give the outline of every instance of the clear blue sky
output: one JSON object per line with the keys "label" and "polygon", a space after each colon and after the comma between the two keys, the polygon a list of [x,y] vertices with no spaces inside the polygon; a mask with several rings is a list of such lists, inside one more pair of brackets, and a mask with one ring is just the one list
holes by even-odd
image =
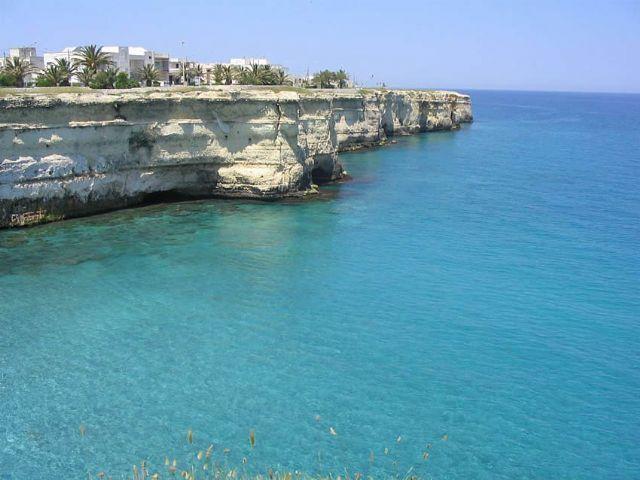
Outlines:
{"label": "clear blue sky", "polygon": [[203,61],[221,61],[233,56],[265,56],[297,73],[325,68],[345,68],[364,84],[383,82],[396,87],[421,87],[640,92],[640,0],[508,0],[410,1],[288,0],[260,1],[140,0],[80,1],[0,0],[0,49],[37,42],[38,51],[56,51],[66,46],[91,43],[137,45],[182,56],[181,40],[185,40],[188,57]]}

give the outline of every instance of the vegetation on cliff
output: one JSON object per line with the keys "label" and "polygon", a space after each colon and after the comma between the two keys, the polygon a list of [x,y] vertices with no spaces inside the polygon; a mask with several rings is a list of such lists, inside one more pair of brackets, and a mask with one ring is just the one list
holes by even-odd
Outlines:
{"label": "vegetation on cliff", "polygon": [[[73,57],[59,59],[40,70],[35,69],[27,59],[15,58],[8,58],[0,72],[0,87],[9,87],[22,88],[34,84],[27,85],[27,78],[36,73],[35,87],[55,87],[70,86],[72,81],[93,89],[124,89],[145,86],[149,87],[159,85],[160,74],[155,65],[148,64],[130,74],[118,70],[109,53],[105,52],[102,46],[91,44],[80,47]],[[297,86],[304,88],[345,88],[349,86],[349,77],[344,70],[332,71],[324,69],[305,79],[294,79],[289,76],[284,68],[267,64],[252,64],[245,66],[217,64],[205,71],[203,65],[195,63],[190,65],[180,61],[179,65],[180,75],[186,85],[198,86],[204,83],[218,85]]]}
{"label": "vegetation on cliff", "polygon": [[324,70],[319,72],[314,75],[309,85],[316,88],[347,88],[349,77],[343,69],[336,71]]}

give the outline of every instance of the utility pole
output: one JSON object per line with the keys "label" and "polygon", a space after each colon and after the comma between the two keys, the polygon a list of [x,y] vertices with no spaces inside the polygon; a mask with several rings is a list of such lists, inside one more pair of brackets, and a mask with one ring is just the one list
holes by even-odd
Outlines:
{"label": "utility pole", "polygon": [[186,55],[186,51],[184,48],[185,42],[183,41],[181,41],[181,45],[183,50],[184,58],[182,71],[183,85],[185,85],[187,84],[186,73],[186,59],[187,61]]}

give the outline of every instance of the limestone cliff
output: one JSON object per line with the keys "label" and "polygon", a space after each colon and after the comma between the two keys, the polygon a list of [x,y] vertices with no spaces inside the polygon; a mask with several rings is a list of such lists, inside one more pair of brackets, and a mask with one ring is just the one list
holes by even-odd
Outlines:
{"label": "limestone cliff", "polygon": [[170,193],[198,197],[213,196],[259,198],[267,199],[302,194],[311,190],[312,184],[339,178],[343,171],[337,157],[339,151],[381,144],[388,136],[452,128],[472,119],[469,96],[444,91],[312,90],[225,87],[189,90],[149,89],[73,94],[21,94],[0,96],[0,227],[17,226],[94,213],[138,204],[155,195]]}

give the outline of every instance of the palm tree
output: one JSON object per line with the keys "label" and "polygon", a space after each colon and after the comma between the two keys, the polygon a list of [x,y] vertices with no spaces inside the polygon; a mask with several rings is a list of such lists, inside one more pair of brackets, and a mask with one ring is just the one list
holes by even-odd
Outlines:
{"label": "palm tree", "polygon": [[114,88],[114,86],[116,82],[119,69],[115,67],[109,67],[104,71],[106,84],[110,86],[107,88]]}
{"label": "palm tree", "polygon": [[114,65],[107,53],[102,51],[102,47],[98,47],[95,45],[89,45],[85,46],[81,46],[77,56],[76,64],[86,69],[95,73],[108,67]]}
{"label": "palm tree", "polygon": [[142,82],[144,82],[147,87],[153,86],[154,82],[158,80],[159,76],[159,72],[154,65],[149,64],[143,66],[143,68],[138,71],[138,76]]}
{"label": "palm tree", "polygon": [[188,76],[189,79],[193,79],[193,80],[197,79],[201,80],[204,75],[204,73],[201,65],[197,63],[197,65],[189,69]]}
{"label": "palm tree", "polygon": [[283,68],[277,68],[274,72],[274,80],[276,85],[291,85],[292,83],[289,77]]}
{"label": "palm tree", "polygon": [[44,85],[51,86],[60,86],[64,83],[67,78],[64,71],[56,64],[49,64],[46,68],[41,71],[41,77],[44,81]]}
{"label": "palm tree", "polygon": [[20,88],[24,87],[25,83],[25,77],[35,71],[34,67],[25,59],[22,59],[18,57],[11,57],[6,59],[4,70],[6,73],[12,76],[16,79],[16,86]]}
{"label": "palm tree", "polygon": [[249,66],[244,68],[238,72],[238,80],[240,84],[245,85],[258,85],[259,76],[260,72],[257,64],[252,64]]}
{"label": "palm tree", "polygon": [[77,71],[76,76],[83,86],[89,86],[90,83],[93,79],[95,75],[95,72],[91,71],[85,67]]}
{"label": "palm tree", "polygon": [[90,81],[89,86],[95,89],[113,89],[118,78],[118,68],[114,67],[110,67],[105,70],[99,72],[93,75]]}
{"label": "palm tree", "polygon": [[258,68],[260,72],[259,77],[260,84],[265,85],[273,85],[277,84],[276,81],[276,72],[271,65],[262,65]]}
{"label": "palm tree", "polygon": [[225,79],[224,72],[224,66],[220,64],[216,64],[213,69],[213,80],[215,84],[221,84],[223,83]]}
{"label": "palm tree", "polygon": [[265,65],[251,64],[251,65],[242,70],[239,75],[239,82],[244,85],[271,85],[275,83],[274,78],[274,71],[270,65]]}
{"label": "palm tree", "polygon": [[235,68],[231,65],[225,65],[220,67],[222,67],[222,76],[225,84],[227,85],[231,85],[236,78],[238,77],[239,73],[236,68]]}
{"label": "palm tree", "polygon": [[61,86],[70,86],[71,77],[76,74],[77,70],[77,66],[72,62],[64,58],[56,59],[55,65],[59,70],[62,76],[64,77]]}

